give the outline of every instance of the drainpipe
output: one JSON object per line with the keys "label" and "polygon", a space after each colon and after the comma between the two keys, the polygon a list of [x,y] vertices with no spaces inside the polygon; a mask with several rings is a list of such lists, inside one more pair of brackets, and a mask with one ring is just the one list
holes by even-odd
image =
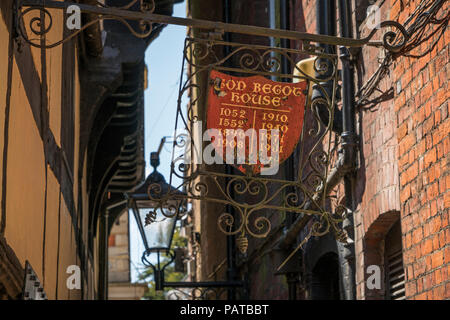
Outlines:
{"label": "drainpipe", "polygon": [[[329,174],[327,180],[327,195],[343,178],[346,197],[346,206],[350,212],[349,216],[344,220],[343,225],[350,239],[354,239],[353,220],[352,214],[355,207],[353,194],[354,186],[354,179],[353,175],[356,161],[355,107],[354,94],[354,76],[353,67],[350,62],[350,56],[347,49],[343,47],[340,52],[340,56],[342,64],[342,76],[343,106],[342,111],[335,110],[333,127],[333,131],[341,135],[343,148],[335,167]],[[338,242],[339,253],[341,262],[341,275],[343,287],[343,298],[347,300],[355,299],[354,244],[342,244]],[[319,34],[336,35],[336,0],[322,0],[317,2],[316,11]],[[296,242],[299,234],[311,219],[310,215],[302,215],[297,218],[284,235],[280,239],[278,246],[282,249],[287,249]],[[339,0],[340,21],[341,37],[352,37],[351,20],[351,13],[348,1],[344,0]],[[323,123],[328,124],[328,115],[324,111],[326,107],[318,104],[318,113]],[[333,52],[334,47],[327,45],[321,45],[326,52]],[[314,90],[312,99],[321,97],[319,91]],[[311,201],[305,205],[305,209],[314,209]],[[315,201],[321,201],[319,195]]]}
{"label": "drainpipe", "polygon": [[[343,131],[341,135],[342,141],[344,166],[348,169],[348,173],[344,177],[345,204],[349,212],[347,217],[343,222],[342,226],[347,233],[350,239],[354,239],[354,231],[353,214],[355,207],[354,193],[355,179],[354,170],[356,166],[356,155],[357,141],[355,129],[355,99],[354,76],[354,70],[349,50],[345,47],[339,47],[340,57],[342,65],[342,83],[343,105],[342,109],[343,119]],[[354,300],[356,295],[355,280],[355,252],[354,243],[342,243],[338,242],[339,256],[340,261],[342,278],[344,299],[349,300]],[[340,32],[342,37],[353,38],[351,11],[349,0],[339,0]]]}
{"label": "drainpipe", "polygon": [[[342,130],[341,136],[342,140],[342,155],[340,159],[340,169],[341,173],[335,176],[343,176],[346,202],[345,205],[350,211],[348,216],[343,222],[342,226],[346,231],[350,239],[354,239],[353,222],[354,198],[353,194],[354,186],[354,180],[353,175],[356,161],[355,110],[354,70],[350,60],[350,54],[347,48],[341,46],[339,50],[342,67],[342,93],[343,105],[341,113],[335,109],[335,118],[341,125],[336,126],[336,120],[333,124],[334,131],[338,133]],[[337,245],[339,253],[340,266],[341,270],[342,298],[346,300],[353,300],[355,296],[354,255],[354,243],[342,243],[338,242]],[[317,2],[316,12],[318,19],[318,24],[319,34],[336,36],[336,0],[322,0]],[[348,0],[339,0],[340,33],[342,37],[352,38],[351,13],[350,4]],[[323,45],[325,52],[331,53],[335,53],[335,46]],[[329,94],[332,93],[331,87],[333,82],[325,84]],[[321,115],[322,120],[324,120],[328,123],[327,115]]]}

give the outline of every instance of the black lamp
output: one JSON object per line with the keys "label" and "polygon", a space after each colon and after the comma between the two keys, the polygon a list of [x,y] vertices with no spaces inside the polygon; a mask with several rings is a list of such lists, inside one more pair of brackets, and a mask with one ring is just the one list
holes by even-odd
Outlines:
{"label": "black lamp", "polygon": [[[164,270],[169,264],[173,262],[175,255],[171,247],[177,219],[186,211],[185,198],[181,192],[171,185],[167,184],[162,174],[156,170],[160,163],[159,156],[161,145],[166,141],[163,138],[158,152],[151,152],[150,161],[153,171],[147,178],[144,183],[140,186],[132,193],[128,194],[129,202],[128,206],[132,211],[137,223],[138,228],[144,244],[145,250],[142,257],[142,262],[147,266],[152,267],[154,272],[155,290],[162,290],[164,287]],[[156,261],[150,261],[149,259],[152,254],[156,254]]]}

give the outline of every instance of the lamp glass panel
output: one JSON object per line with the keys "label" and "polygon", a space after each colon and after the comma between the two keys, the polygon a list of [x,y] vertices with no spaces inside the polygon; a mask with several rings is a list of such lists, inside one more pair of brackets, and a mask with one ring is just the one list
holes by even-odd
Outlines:
{"label": "lamp glass panel", "polygon": [[147,240],[150,249],[151,248],[159,247],[166,248],[170,248],[171,241],[172,239],[174,226],[176,221],[175,217],[171,218],[166,217],[158,210],[155,221],[146,226],[145,225],[145,220],[148,213],[154,209],[146,208],[139,208],[139,214],[140,218],[144,227],[145,236]]}

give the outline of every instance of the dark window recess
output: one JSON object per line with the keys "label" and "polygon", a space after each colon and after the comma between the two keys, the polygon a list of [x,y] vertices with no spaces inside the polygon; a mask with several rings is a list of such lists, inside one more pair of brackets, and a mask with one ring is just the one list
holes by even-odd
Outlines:
{"label": "dark window recess", "polygon": [[390,300],[401,300],[405,299],[405,275],[403,265],[402,243],[400,221],[397,221],[387,234],[385,240],[385,259],[386,281],[386,298]]}
{"label": "dark window recess", "polygon": [[339,275],[339,265],[338,258],[337,254],[330,252],[321,257],[316,264],[312,272],[311,297],[312,300],[340,300]]}
{"label": "dark window recess", "polygon": [[[75,46],[73,39],[63,44],[62,53],[62,82],[61,91],[62,89],[61,98],[61,147],[64,153],[65,159],[62,160],[66,163],[63,164],[69,172],[71,177],[73,177],[74,161],[74,92],[74,80]],[[68,36],[68,30],[64,29],[64,36]]]}

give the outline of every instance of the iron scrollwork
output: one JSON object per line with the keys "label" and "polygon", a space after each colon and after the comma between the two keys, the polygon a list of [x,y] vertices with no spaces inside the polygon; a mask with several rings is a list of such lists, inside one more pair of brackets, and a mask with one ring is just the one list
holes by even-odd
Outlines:
{"label": "iron scrollwork", "polygon": [[[145,14],[147,13],[152,14],[155,9],[155,4],[154,0],[131,0],[129,4],[119,7],[114,7],[108,6],[97,0],[96,6],[87,6],[94,8],[103,9],[98,12],[95,18],[86,23],[78,29],[73,30],[64,38],[51,43],[47,43],[47,39],[52,30],[54,17],[50,12],[46,5],[55,1],[22,1],[19,7],[17,23],[17,28],[23,40],[33,47],[50,49],[60,45],[72,39],[90,27],[102,21],[111,20],[120,21],[136,38],[146,38],[151,35],[153,29],[153,25],[151,21],[143,19],[134,19],[126,18],[112,14],[110,9],[139,12]],[[54,7],[54,9],[68,9],[72,5],[80,8],[86,6],[76,3],[60,3],[60,5]],[[138,26],[136,30],[130,22],[130,20],[138,20]],[[59,14],[65,15],[61,11]],[[63,23],[64,28],[67,24]],[[80,9],[80,13],[84,11]]]}
{"label": "iron scrollwork", "polygon": [[[277,47],[229,42],[214,38],[187,38],[185,44],[175,129],[185,129],[184,133],[177,135],[174,141],[170,185],[177,177],[183,182],[173,190],[162,190],[159,185],[151,185],[148,191],[149,198],[155,202],[163,215],[171,217],[179,213],[180,203],[186,199],[212,202],[225,207],[217,222],[218,228],[227,235],[237,235],[238,247],[244,253],[248,246],[248,235],[258,238],[266,237],[271,229],[271,220],[265,216],[265,210],[311,215],[319,217],[311,229],[316,236],[333,230],[339,240],[345,241],[345,236],[338,226],[345,215],[345,208],[340,207],[334,212],[330,212],[330,191],[327,186],[328,175],[333,165],[332,128],[338,81],[338,55],[325,53],[318,44],[338,45],[349,47],[361,47],[366,45],[383,47],[390,52],[399,52],[407,43],[410,35],[401,24],[393,21],[385,21],[380,24],[380,29],[393,28],[384,34],[381,41],[372,41],[378,30],[374,30],[364,39],[351,39],[297,32],[228,24],[210,21],[169,17],[155,14],[155,0],[132,0],[126,5],[119,7],[110,7],[100,2],[95,5],[39,0],[23,0],[18,5],[17,28],[22,38],[31,46],[49,49],[57,46],[73,38],[99,21],[116,20],[125,25],[135,37],[145,38],[151,35],[153,23],[170,23],[203,29],[296,40],[302,42],[302,50]],[[307,92],[313,89],[320,93],[318,98],[312,100],[309,94],[306,103],[305,120],[298,148],[299,162],[295,177],[284,178],[229,174],[217,171],[204,164],[194,165],[191,160],[197,158],[202,145],[193,141],[193,129],[205,116],[204,100],[205,88],[196,80],[213,70],[242,75],[258,75],[270,78],[307,81]],[[81,12],[95,17],[79,29],[71,31],[66,38],[47,44],[54,23],[52,14],[58,9],[65,10],[73,5],[78,6]],[[314,76],[297,67],[294,55],[301,56],[308,55],[314,58]],[[284,74],[281,67],[282,58],[296,68],[294,73]],[[189,94],[191,98],[186,114],[181,104],[182,97]],[[192,70],[185,80],[184,68],[187,64]],[[184,149],[184,155],[176,156],[176,149]],[[152,222],[155,217],[154,213],[148,215],[148,223]],[[234,209],[234,216],[225,210],[226,206]],[[134,29],[130,21],[137,21],[138,30]],[[318,112],[320,105],[327,120]],[[228,53],[223,55],[225,47]]]}
{"label": "iron scrollwork", "polygon": [[[125,25],[134,36],[141,38],[148,37],[152,31],[152,23],[184,25],[189,27],[238,33],[283,38],[302,41],[304,51],[313,53],[321,50],[311,43],[318,43],[351,47],[375,46],[382,47],[391,52],[399,52],[406,44],[410,36],[405,28],[396,21],[382,21],[378,27],[371,31],[367,37],[360,39],[345,38],[291,31],[279,30],[242,25],[236,25],[210,21],[184,18],[176,18],[155,14],[156,5],[155,0],[132,0],[126,5],[115,7],[109,6],[100,1],[95,4],[85,4],[44,0],[20,0],[17,6],[17,29],[24,40],[30,45],[41,48],[53,48],[73,38],[91,26],[101,21],[108,20],[116,20]],[[79,8],[81,13],[85,13],[96,17],[78,29],[72,31],[67,37],[49,44],[45,43],[45,36],[51,31],[53,24],[53,17],[49,9],[65,10],[73,6]],[[379,29],[393,28],[397,31],[390,30],[383,34],[382,41],[372,40]],[[139,30],[135,30],[129,21],[138,21]],[[31,17],[29,21],[24,17],[30,14]],[[266,62],[275,63],[270,57]],[[35,12],[35,16],[29,13]],[[271,68],[270,64],[266,66]]]}
{"label": "iron scrollwork", "polygon": [[[177,157],[173,156],[170,184],[177,178],[183,182],[174,190],[165,195],[148,193],[150,199],[164,203],[186,197],[192,200],[200,200],[223,205],[224,211],[219,216],[217,222],[218,229],[227,235],[237,235],[237,246],[242,253],[246,252],[248,245],[248,237],[265,238],[271,230],[271,220],[265,216],[265,210],[270,210],[320,216],[320,226],[313,228],[316,235],[327,232],[332,228],[337,234],[339,230],[338,225],[342,218],[338,215],[328,212],[327,205],[328,198],[327,181],[328,171],[332,165],[330,152],[331,144],[324,141],[331,141],[333,113],[336,104],[337,66],[337,56],[314,50],[315,61],[313,65],[316,76],[308,74],[296,65],[296,74],[283,74],[280,70],[282,56],[295,66],[292,54],[306,54],[304,51],[259,45],[248,45],[208,39],[186,38],[183,63],[187,63],[192,69],[186,79],[182,76],[178,102],[187,92],[193,98],[187,109],[186,116],[180,103],[178,109],[177,129],[185,129],[174,140],[174,155],[178,153],[176,149],[184,148],[185,153]],[[192,128],[197,125],[201,125],[201,119],[205,119],[204,107],[200,98],[205,96],[202,86],[196,83],[196,78],[206,74],[212,69],[240,74],[304,80],[308,82],[308,88],[313,87],[321,93],[321,100],[307,101],[308,126],[304,126],[299,147],[300,161],[297,175],[288,179],[247,174],[243,175],[228,174],[214,170],[203,164],[196,165],[191,162],[198,156],[198,151],[204,146],[194,143]],[[315,105],[320,102],[326,106],[329,122],[324,125]],[[229,47],[228,54],[222,57],[216,52],[223,52],[223,47]],[[331,92],[324,86],[328,81],[333,83]],[[234,214],[226,211],[225,206],[233,208]],[[180,189],[186,194],[181,197]]]}

